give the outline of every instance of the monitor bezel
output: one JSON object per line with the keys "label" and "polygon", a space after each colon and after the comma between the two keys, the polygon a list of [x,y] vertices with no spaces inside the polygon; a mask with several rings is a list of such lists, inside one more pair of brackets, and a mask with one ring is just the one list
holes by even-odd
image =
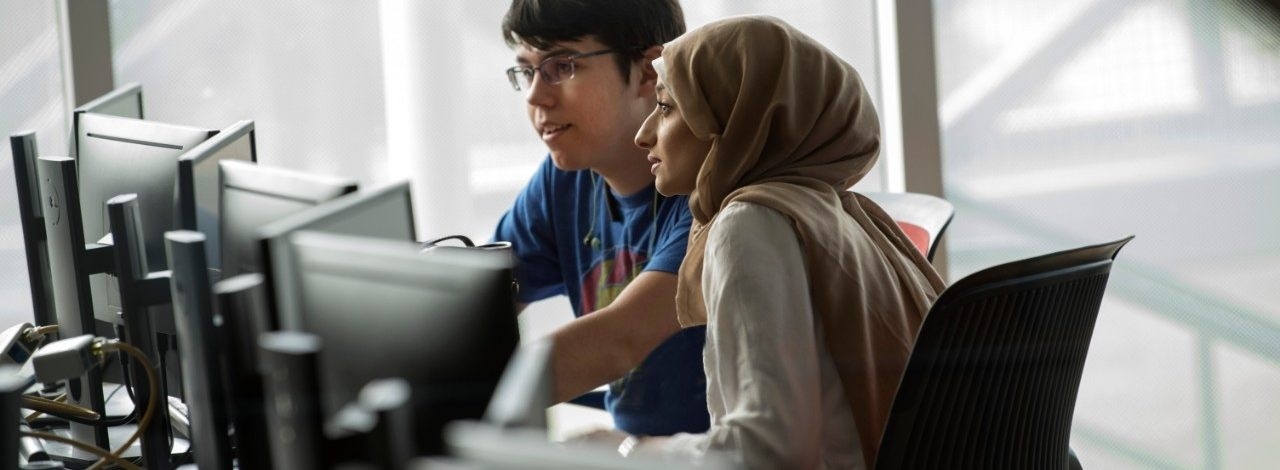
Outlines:
{"label": "monitor bezel", "polygon": [[[404,198],[406,212],[404,220],[409,230],[410,241],[417,241],[416,226],[413,215],[413,201],[409,181],[403,181],[367,190],[363,190],[334,199],[261,227],[258,235],[263,272],[268,281],[268,291],[272,300],[270,318],[274,327],[284,329],[296,329],[299,315],[291,302],[296,297],[295,286],[291,285],[284,275],[285,270],[292,268],[292,252],[287,236],[293,233],[311,229],[317,225],[390,198]],[[282,281],[288,285],[282,286]]]}
{"label": "monitor bezel", "polygon": [[[256,135],[254,122],[250,120],[242,120],[235,123],[180,155],[177,164],[175,218],[177,222],[177,229],[198,231],[196,211],[195,167],[245,137],[249,138],[249,162],[256,164],[258,158],[256,146]],[[221,206],[221,176],[219,176],[219,206]]]}
{"label": "monitor bezel", "polygon": [[[92,113],[132,118],[141,120],[145,118],[142,92],[140,83],[133,82],[117,88],[74,109],[72,113],[72,143],[70,152],[72,159],[79,155],[79,140],[80,116],[86,113]],[[136,99],[136,115],[122,116],[105,112],[109,107],[128,99]]]}
{"label": "monitor bezel", "polygon": [[[230,190],[251,193],[261,196],[306,204],[313,206],[283,215],[282,220],[316,206],[357,192],[360,183],[353,179],[307,173],[232,160],[219,162],[219,241],[222,248],[221,259],[221,277],[225,278],[249,272],[268,273],[270,262],[266,246],[257,232],[249,236],[254,240],[251,244],[258,250],[259,258],[257,269],[241,272],[238,261],[229,259],[231,255],[227,250],[229,235],[226,220],[229,214],[235,214],[235,209],[227,206],[227,195]],[[273,315],[267,315],[267,330],[277,329]],[[272,298],[271,283],[268,279],[266,290],[268,298]],[[273,305],[268,310],[273,311]]]}
{"label": "monitor bezel", "polygon": [[[353,338],[365,336],[375,340],[359,351],[320,351],[322,409],[326,420],[335,418],[357,395],[364,384],[328,368],[343,363],[350,369],[349,359],[405,354],[404,347],[413,351],[416,358],[408,369],[400,359],[375,362],[367,380],[402,376],[414,387],[414,407],[447,405],[448,413],[471,413],[470,419],[482,418],[521,341],[512,282],[515,262],[509,252],[498,250],[436,250],[424,252],[413,242],[301,230],[287,235],[287,241],[296,252],[291,273],[295,278],[298,305],[305,311],[293,329],[320,337],[328,349],[353,342]],[[376,298],[370,298],[369,308],[356,320],[367,326],[356,330],[326,325],[308,305],[332,305],[308,289],[316,279],[326,283],[319,295],[334,295],[334,280],[347,280],[347,287],[356,288],[371,282],[409,292],[433,292],[445,299],[446,305],[463,308],[460,312],[420,303],[378,306]],[[441,429],[447,417],[418,408],[417,437],[418,451],[429,454],[442,451]],[[434,357],[428,352],[434,348],[441,351],[457,351],[458,357]],[[400,333],[378,340],[380,332],[394,327]],[[404,334],[418,339],[405,342]],[[413,326],[412,333],[402,330]],[[451,390],[438,388],[446,384]],[[330,310],[331,315],[344,313]]]}

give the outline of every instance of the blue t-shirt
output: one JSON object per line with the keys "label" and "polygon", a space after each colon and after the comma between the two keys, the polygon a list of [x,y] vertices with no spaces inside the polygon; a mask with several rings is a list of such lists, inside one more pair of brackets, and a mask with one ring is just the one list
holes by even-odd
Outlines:
{"label": "blue t-shirt", "polygon": [[[601,177],[588,170],[566,172],[555,167],[549,156],[500,222],[493,240],[510,241],[518,260],[516,275],[519,285],[518,302],[527,303],[559,295],[567,295],[578,317],[608,306],[630,282],[643,271],[677,273],[685,254],[691,218],[686,197],[661,197],[652,185],[630,196],[615,195]],[[701,433],[710,427],[705,394],[706,380],[702,365],[705,326],[681,330],[661,344],[638,367],[610,385],[604,401],[618,428],[635,435],[668,435],[680,432]]]}

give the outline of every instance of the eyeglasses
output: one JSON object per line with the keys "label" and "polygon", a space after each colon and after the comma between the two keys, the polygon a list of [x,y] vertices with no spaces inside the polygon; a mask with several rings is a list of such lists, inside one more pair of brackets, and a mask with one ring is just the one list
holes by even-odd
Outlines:
{"label": "eyeglasses", "polygon": [[575,60],[601,55],[624,52],[615,48],[597,51],[552,57],[545,59],[535,67],[527,66],[514,66],[505,71],[514,90],[518,91],[522,90],[522,85],[531,89],[536,70],[544,83],[555,85],[575,77]]}

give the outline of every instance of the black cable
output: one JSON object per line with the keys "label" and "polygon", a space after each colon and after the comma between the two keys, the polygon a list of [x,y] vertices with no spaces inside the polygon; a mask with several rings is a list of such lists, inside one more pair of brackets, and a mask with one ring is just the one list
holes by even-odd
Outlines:
{"label": "black cable", "polygon": [[[126,353],[121,349],[116,355],[119,359],[121,370],[122,380],[131,403],[133,403],[135,411],[138,406],[134,393],[129,370],[130,358],[126,357]],[[123,325],[115,324],[116,334],[116,338],[121,339],[126,338]]]}
{"label": "black cable", "polygon": [[[156,337],[156,341],[159,358],[159,369],[161,384],[160,390],[161,396],[157,398],[162,407],[164,420],[170,419],[169,411],[168,392],[168,371],[166,359],[169,349],[169,335],[157,332]],[[168,448],[172,451],[174,442],[174,433],[171,425],[166,427],[170,430],[167,432],[168,438]]]}
{"label": "black cable", "polygon": [[450,240],[456,240],[462,243],[466,247],[475,247],[475,243],[466,236],[464,235],[451,235],[438,238],[428,241],[422,243],[422,248],[424,249],[433,247],[439,245],[443,242]]}
{"label": "black cable", "polygon": [[160,390],[162,397],[166,397],[166,407],[169,387],[168,380],[168,371],[166,357],[169,350],[168,334],[157,333],[157,347],[159,358],[159,368],[161,385]]}
{"label": "black cable", "polygon": [[122,375],[123,385],[130,400],[134,405],[135,410],[138,407],[133,388],[128,362],[127,358],[122,356],[127,353],[118,352]]}
{"label": "black cable", "polygon": [[137,415],[137,410],[136,407],[131,410],[129,414],[114,419],[106,418],[101,420],[103,425],[110,426],[117,426],[130,423],[136,421]]}
{"label": "black cable", "polygon": [[[114,419],[104,418],[103,423],[107,426],[116,426],[130,423],[136,421],[138,415],[137,406],[133,406],[128,414]],[[125,389],[127,394],[132,394],[127,383],[119,385],[119,387],[104,399],[104,409],[106,404],[121,388]],[[125,379],[127,382],[128,378],[126,375]]]}

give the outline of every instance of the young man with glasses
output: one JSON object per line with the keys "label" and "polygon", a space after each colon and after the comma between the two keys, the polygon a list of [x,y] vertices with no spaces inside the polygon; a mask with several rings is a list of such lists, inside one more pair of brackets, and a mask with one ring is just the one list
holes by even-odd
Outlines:
{"label": "young man with glasses", "polygon": [[514,0],[503,22],[503,37],[516,53],[516,66],[506,70],[512,86],[523,93],[532,127],[549,149],[549,156],[498,225],[493,239],[510,241],[518,259],[519,303],[525,304],[558,295],[568,296],[577,318],[554,333],[555,397],[563,402],[608,382],[605,404],[619,429],[633,435],[668,435],[679,432],[700,432],[709,428],[702,357],[705,328],[679,329],[675,311],[676,274],[684,255],[691,218],[686,197],[664,198],[655,191],[646,151],[635,147],[633,137],[655,104],[655,73],[650,61],[660,56],[661,46],[684,32],[683,13],[676,0]]}

